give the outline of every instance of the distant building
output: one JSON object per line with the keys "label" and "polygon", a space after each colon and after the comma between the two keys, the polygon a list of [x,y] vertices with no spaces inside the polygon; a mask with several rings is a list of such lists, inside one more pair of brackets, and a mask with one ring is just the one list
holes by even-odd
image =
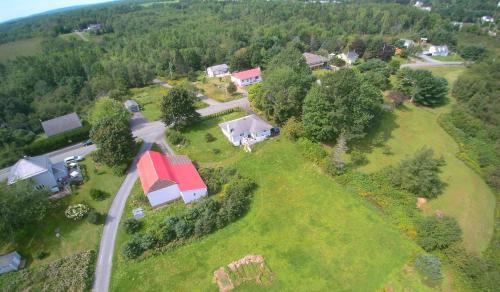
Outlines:
{"label": "distant building", "polygon": [[310,69],[315,70],[313,69],[325,68],[327,64],[328,60],[328,59],[320,55],[304,52],[303,55],[306,61],[306,62]]}
{"label": "distant building", "polygon": [[249,70],[233,73],[232,73],[231,77],[231,81],[235,83],[236,85],[241,86],[245,86],[260,82],[262,81],[261,72],[260,68],[255,68]]}
{"label": "distant building", "polygon": [[0,256],[0,274],[18,270],[21,264],[21,257],[16,251],[3,255]]}
{"label": "distant building", "polygon": [[139,112],[140,110],[140,108],[137,102],[133,100],[129,100],[125,101],[124,105],[127,110],[131,112]]}
{"label": "distant building", "polygon": [[428,42],[428,38],[424,37],[421,37],[420,40],[421,45],[422,44],[426,44]]}
{"label": "distant building", "polygon": [[415,45],[415,42],[413,40],[409,39],[400,39],[402,40],[399,40],[403,42],[403,46],[406,48],[408,48]]}
{"label": "distant building", "polygon": [[417,1],[414,6],[422,10],[430,12],[432,9],[432,7],[430,6],[425,6],[423,2],[421,1]]}
{"label": "distant building", "polygon": [[219,124],[219,126],[224,134],[234,146],[239,146],[247,142],[249,144],[253,144],[264,140],[271,135],[271,130],[273,127],[255,115],[250,115],[244,117],[233,120]]}
{"label": "distant building", "polygon": [[33,181],[35,190],[45,188],[54,192],[59,191],[57,182],[57,178],[66,176],[68,172],[64,169],[59,169],[54,167],[47,156],[37,156],[33,157],[25,157],[16,162],[10,169],[7,184],[10,185],[22,180],[29,179]]}
{"label": "distant building", "polygon": [[435,45],[431,46],[430,47],[428,51],[432,56],[448,56],[449,52],[448,50],[448,46],[447,45],[437,46],[433,46]]}
{"label": "distant building", "polygon": [[207,76],[212,77],[219,77],[226,76],[229,72],[229,66],[226,64],[221,64],[219,65],[215,65],[207,68],[206,70]]}
{"label": "distant building", "polygon": [[450,23],[455,27],[458,27],[460,29],[462,28],[464,24],[463,22],[454,21]]}
{"label": "distant building", "polygon": [[95,23],[97,24],[89,24],[86,29],[86,31],[95,31],[103,29],[103,25],[99,23]]}
{"label": "distant building", "polygon": [[157,207],[166,204],[181,197],[186,204],[202,198],[207,195],[207,187],[201,178],[195,167],[187,156],[166,156],[159,152],[149,150],[142,155],[137,164],[139,176],[144,193],[147,197],[152,207]]}
{"label": "distant building", "polygon": [[484,23],[488,22],[490,23],[494,22],[494,18],[491,16],[482,16],[481,21]]}
{"label": "distant building", "polygon": [[47,136],[51,136],[66,132],[74,129],[81,128],[82,124],[80,119],[77,114],[73,112],[73,113],[58,117],[42,122],[42,127],[44,131]]}
{"label": "distant building", "polygon": [[359,58],[359,55],[354,51],[348,51],[347,53],[343,53],[339,55],[339,58],[343,60],[344,60],[345,63],[351,65]]}

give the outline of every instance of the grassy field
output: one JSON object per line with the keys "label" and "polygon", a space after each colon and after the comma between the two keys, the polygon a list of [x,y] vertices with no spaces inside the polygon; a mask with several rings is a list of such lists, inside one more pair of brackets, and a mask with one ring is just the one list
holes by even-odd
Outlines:
{"label": "grassy field", "polygon": [[[386,116],[381,128],[376,132],[369,136],[365,142],[369,140],[378,133],[383,133],[386,140],[385,144],[390,146],[393,155],[383,155],[382,147],[374,148],[362,148],[368,152],[369,163],[359,169],[365,172],[371,172],[396,163],[414,153],[423,146],[429,146],[439,155],[444,157],[446,164],[441,175],[442,179],[448,184],[443,194],[438,198],[425,205],[424,210],[425,214],[433,214],[438,210],[454,217],[458,220],[464,232],[464,243],[468,250],[479,253],[486,248],[492,235],[495,204],[494,195],[481,177],[454,155],[459,151],[459,146],[438,124],[439,114],[449,111],[452,100],[449,105],[435,109],[419,107],[406,103],[403,107],[392,114]],[[446,77],[449,81],[453,81],[465,68],[436,68],[431,69],[435,74]]]}
{"label": "grassy field", "polygon": [[26,56],[30,56],[35,54],[41,51],[41,45],[43,38],[31,38],[29,39],[25,39],[7,43],[3,44],[0,44],[0,62],[4,62],[10,59],[14,59],[15,57]]}
{"label": "grassy field", "polygon": [[[57,202],[59,207],[49,211],[47,216],[42,223],[28,227],[18,232],[16,240],[19,244],[5,244],[0,247],[0,254],[7,251],[16,250],[29,260],[30,267],[37,266],[41,264],[51,262],[55,260],[83,250],[97,249],[102,231],[102,225],[96,225],[89,223],[85,220],[75,221],[65,218],[64,211],[68,205],[84,202],[102,214],[106,214],[111,204],[113,197],[121,184],[123,177],[114,176],[109,168],[102,166],[99,167],[97,172],[94,172],[94,163],[89,157],[80,164],[86,167],[89,180],[79,187],[75,193]],[[93,187],[107,192],[110,196],[102,201],[95,201],[90,198],[90,191]],[[34,258],[38,251],[49,252],[49,256],[41,260]],[[60,229],[61,238],[57,238],[55,235],[55,229]]]}
{"label": "grassy field", "polygon": [[141,112],[148,120],[152,121],[159,120],[161,115],[160,106],[162,97],[168,93],[168,89],[162,86],[156,85],[149,86],[140,88],[133,88],[129,90],[133,95],[129,98],[136,101],[141,107]]}
{"label": "grassy field", "polygon": [[[111,287],[112,291],[132,290],[141,291],[217,291],[217,287],[212,280],[214,270],[248,254],[262,254],[273,273],[273,283],[265,289],[276,291],[300,291],[337,290],[368,291],[381,290],[386,284],[397,289],[402,287],[420,291],[426,290],[413,272],[403,273],[402,268],[412,260],[415,253],[420,252],[419,248],[384,219],[376,209],[355,194],[345,190],[311,163],[303,158],[296,145],[281,136],[256,145],[253,154],[246,153],[237,148],[228,148],[240,151],[235,159],[226,159],[235,156],[233,152],[223,157],[214,157],[205,143],[192,148],[186,148],[183,152],[206,163],[212,163],[216,161],[236,167],[240,173],[254,178],[259,186],[255,193],[251,209],[243,218],[227,227],[201,239],[159,256],[150,257],[139,261],[125,262],[117,253],[115,259]],[[190,141],[202,141],[206,131],[218,133],[217,124],[219,119],[208,121],[186,133]],[[183,207],[182,203],[155,210],[146,210],[146,230],[150,222],[160,220],[170,212]],[[127,204],[127,210],[123,219],[130,216],[130,209],[139,202],[142,192],[137,184],[134,191],[139,194],[131,196]],[[253,291],[259,286],[248,284],[238,288],[243,291]],[[122,242],[128,236],[121,232],[117,242]],[[114,252],[119,253],[118,244]],[[222,137],[217,134],[218,142]]]}
{"label": "grassy field", "polygon": [[222,78],[222,82],[219,78],[208,78],[203,75],[200,81],[195,82],[194,84],[199,91],[203,94],[217,101],[224,102],[236,99],[241,97],[241,93],[228,94],[225,88],[230,81],[230,77],[228,76]]}
{"label": "grassy field", "polygon": [[434,56],[431,58],[440,61],[447,61],[445,62],[454,61],[464,61],[464,59],[459,55],[455,53],[451,53],[447,56]]}

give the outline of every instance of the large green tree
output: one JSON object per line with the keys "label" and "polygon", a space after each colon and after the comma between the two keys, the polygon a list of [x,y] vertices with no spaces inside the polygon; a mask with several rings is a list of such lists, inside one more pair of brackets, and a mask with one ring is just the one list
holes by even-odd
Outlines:
{"label": "large green tree", "polygon": [[90,132],[90,136],[97,146],[98,146],[97,155],[98,160],[110,166],[122,166],[129,162],[135,153],[135,144],[130,127],[129,127],[128,123],[124,123],[120,119],[104,118],[99,120],[96,124],[94,124]]}
{"label": "large green tree", "polygon": [[89,116],[89,121],[93,124],[95,124],[99,121],[104,118],[110,118],[120,120],[127,125],[130,117],[130,113],[126,109],[122,103],[116,100],[112,99],[108,97],[102,97],[96,101],[92,110]]}
{"label": "large green tree", "polygon": [[[381,92],[374,87],[362,78],[359,73],[351,69],[345,69],[334,73],[326,75],[321,81],[321,89],[313,89],[308,96],[303,108],[304,126],[308,135],[313,138],[322,141],[327,141],[342,134],[348,140],[361,137],[365,135],[367,129],[375,123],[377,118],[381,117],[381,106],[383,102]],[[319,103],[319,106],[313,103]]]}
{"label": "large green tree", "polygon": [[38,190],[33,188],[33,184],[29,181],[20,181],[12,185],[0,184],[0,232],[6,236],[6,238],[11,238],[18,229],[28,224],[41,221],[45,216],[49,208],[49,197],[52,193],[47,189]]}
{"label": "large green tree", "polygon": [[162,122],[167,126],[173,126],[174,128],[178,128],[186,125],[196,120],[200,116],[196,111],[195,105],[196,97],[194,93],[184,88],[172,88],[163,99],[161,104]]}
{"label": "large green tree", "polygon": [[448,83],[446,79],[442,77],[434,76],[430,71],[424,70],[413,70],[408,68],[404,68],[399,70],[396,76],[396,88],[401,91],[410,96],[411,100],[419,104],[427,106],[437,106],[442,104],[445,102],[448,89]]}

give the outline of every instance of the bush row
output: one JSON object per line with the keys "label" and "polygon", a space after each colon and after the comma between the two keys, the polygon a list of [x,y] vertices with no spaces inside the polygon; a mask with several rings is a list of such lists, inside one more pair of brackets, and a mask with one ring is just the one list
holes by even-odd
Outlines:
{"label": "bush row", "polygon": [[205,116],[201,117],[202,120],[211,119],[209,118],[219,117],[230,113],[237,112],[241,112],[244,110],[240,107],[234,107],[236,108],[232,108],[219,112]]}
{"label": "bush row", "polygon": [[[121,248],[121,254],[126,258],[130,259],[137,258],[145,251],[150,249],[154,249],[160,252],[182,244],[189,240],[203,236],[223,227],[233,222],[245,214],[250,205],[252,191],[256,188],[256,183],[252,180],[235,174],[227,184],[222,199],[218,201],[211,198],[206,198],[197,203],[192,207],[179,214],[165,218],[164,222],[148,233],[137,235],[123,244]],[[140,229],[140,224],[133,223],[132,220],[127,220],[124,227],[128,233],[133,233]]]}
{"label": "bush row", "polygon": [[36,141],[24,147],[23,150],[24,153],[30,155],[39,155],[44,154],[48,152],[54,151],[59,149],[85,140],[89,138],[89,133],[91,128],[90,124],[84,122],[83,127],[76,129],[63,133],[49,137],[45,139]]}

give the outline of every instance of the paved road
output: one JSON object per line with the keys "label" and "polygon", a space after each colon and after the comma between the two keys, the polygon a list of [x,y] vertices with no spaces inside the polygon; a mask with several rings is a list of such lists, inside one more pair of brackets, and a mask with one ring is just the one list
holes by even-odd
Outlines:
{"label": "paved road", "polygon": [[233,108],[240,107],[246,110],[250,109],[248,98],[244,97],[242,98],[214,105],[201,109],[197,110],[197,111],[201,116],[205,116],[213,114],[227,110]]}
{"label": "paved road", "polygon": [[174,87],[165,82],[159,79],[155,79],[154,78],[153,83],[156,84],[163,86],[167,88],[172,88]]}
{"label": "paved road", "polygon": [[414,58],[415,63],[404,64],[400,67],[417,68],[427,67],[448,66],[461,66],[465,65],[465,62],[451,61],[439,61],[434,59],[429,56],[428,56],[421,54],[417,56],[419,57],[418,58]]}

